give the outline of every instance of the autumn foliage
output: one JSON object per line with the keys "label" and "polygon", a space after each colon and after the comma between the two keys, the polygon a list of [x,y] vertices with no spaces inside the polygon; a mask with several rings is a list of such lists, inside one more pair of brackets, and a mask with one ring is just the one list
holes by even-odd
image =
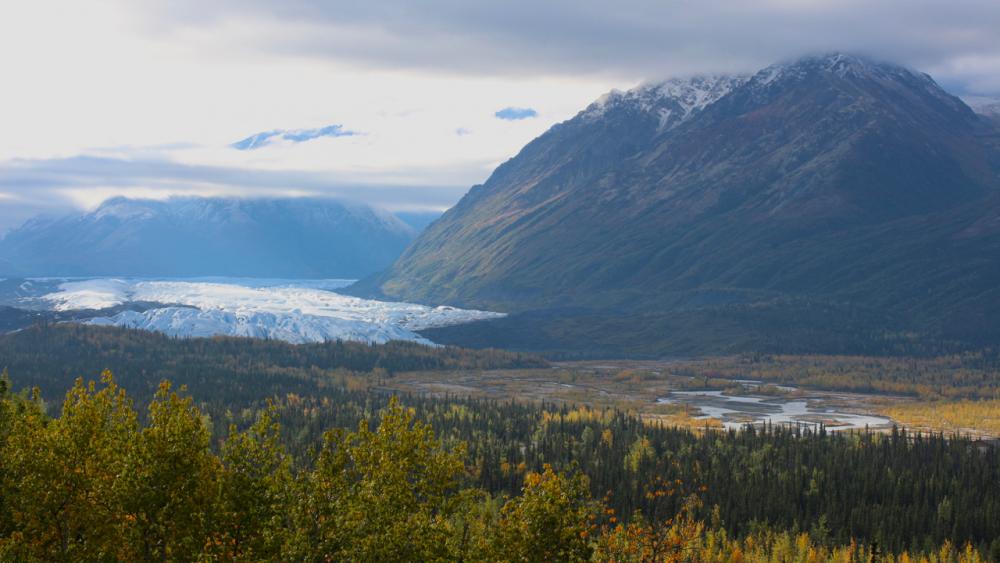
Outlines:
{"label": "autumn foliage", "polygon": [[[975,562],[987,559],[971,546],[941,545],[913,552],[883,553],[874,545],[832,544],[823,525],[805,532],[776,530],[763,526],[738,537],[729,535],[716,507],[708,521],[698,518],[706,486],[656,478],[643,491],[652,511],[621,516],[592,495],[588,477],[578,470],[557,471],[547,464],[539,471],[523,470],[523,487],[517,495],[493,495],[472,485],[472,468],[464,444],[445,445],[432,428],[394,398],[375,420],[365,420],[354,430],[330,429],[308,460],[295,460],[284,448],[276,407],[259,412],[255,423],[244,429],[230,428],[226,439],[215,446],[205,417],[184,392],[162,382],[142,419],[109,372],[97,383],[79,380],[66,396],[59,418],[48,417],[37,394],[12,394],[5,375],[0,383],[0,561],[426,561],[883,561]],[[630,444],[622,466],[644,464],[652,446],[639,440]],[[680,512],[666,510],[682,498]],[[613,435],[603,434],[599,440],[613,443]]]}

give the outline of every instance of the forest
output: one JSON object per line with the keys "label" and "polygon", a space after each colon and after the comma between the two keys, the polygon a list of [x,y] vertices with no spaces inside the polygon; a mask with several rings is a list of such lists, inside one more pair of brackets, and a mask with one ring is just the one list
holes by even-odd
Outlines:
{"label": "forest", "polygon": [[857,560],[1000,561],[1000,449],[961,436],[893,431],[889,433],[837,433],[785,427],[692,430],[652,423],[622,409],[538,402],[387,393],[381,383],[413,369],[456,370],[545,367],[545,361],[527,355],[402,344],[378,346],[342,343],[302,346],[247,339],[176,339],[130,329],[46,325],[0,337],[0,363],[11,373],[0,378],[0,560],[489,560],[724,561]]}
{"label": "forest", "polygon": [[79,380],[67,394],[58,418],[46,415],[38,393],[13,393],[6,374],[0,380],[0,560],[309,560],[704,561],[877,560],[1000,561],[1000,451],[956,437],[832,433],[770,428],[763,431],[698,432],[650,425],[619,411],[543,407],[524,403],[389,396],[379,392],[342,390],[340,396],[275,398],[268,407],[229,416],[224,433],[184,392],[163,381],[141,417],[128,396],[106,372],[99,383]]}
{"label": "forest", "polygon": [[141,406],[147,403],[157,391],[159,382],[166,379],[185,386],[208,409],[239,409],[245,406],[259,406],[264,398],[290,393],[317,394],[334,382],[342,383],[356,374],[365,374],[362,383],[366,387],[374,380],[397,372],[423,370],[480,369],[547,367],[547,362],[536,356],[491,349],[471,350],[454,347],[432,347],[398,340],[384,345],[339,341],[313,344],[293,345],[282,341],[231,337],[179,338],[142,330],[69,324],[37,324],[27,329],[0,336],[0,368],[7,368],[21,387],[39,387],[44,400],[58,402],[77,376],[95,377],[106,369],[113,371]]}
{"label": "forest", "polygon": [[[161,382],[142,424],[127,393],[105,371],[100,382],[78,380],[66,397],[59,417],[49,418],[36,394],[12,394],[6,373],[0,382],[0,559],[16,561],[83,560],[259,561],[263,560],[562,561],[787,561],[795,560],[964,561],[997,560],[998,493],[998,453],[959,439],[863,435],[837,436],[789,431],[705,433],[647,427],[621,413],[564,410],[555,412],[520,405],[432,402],[409,408],[396,397],[380,397],[357,425],[324,430],[319,444],[300,457],[287,451],[281,422],[291,410],[312,419],[317,410],[296,400],[262,409],[243,431],[232,426],[225,440],[217,440],[190,396]],[[533,419],[534,453],[518,459],[520,427]]]}

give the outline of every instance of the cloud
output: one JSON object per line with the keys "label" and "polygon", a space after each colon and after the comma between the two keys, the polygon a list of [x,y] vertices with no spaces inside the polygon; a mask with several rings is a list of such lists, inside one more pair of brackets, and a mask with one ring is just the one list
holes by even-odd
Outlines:
{"label": "cloud", "polygon": [[343,129],[342,125],[331,125],[326,127],[311,129],[285,130],[278,129],[255,134],[230,145],[239,150],[254,150],[270,144],[276,140],[282,140],[294,143],[299,143],[323,137],[341,137],[358,135],[359,133]]}
{"label": "cloud", "polygon": [[[309,196],[332,196],[393,210],[443,210],[454,204],[467,190],[467,186],[404,185],[357,182],[336,173],[312,171],[247,169],[243,167],[193,165],[163,160],[133,160],[118,158],[79,156],[64,159],[18,160],[0,163],[0,192],[29,204],[25,208],[38,209],[43,203],[64,210],[70,203],[78,207],[94,207],[105,199],[116,195],[160,199],[175,195],[203,195],[255,197],[274,196],[300,197]],[[11,226],[0,224],[0,231]]]}
{"label": "cloud", "polygon": [[1000,91],[1000,85],[1000,5],[996,0],[765,0],[623,0],[612,3],[595,0],[514,0],[471,2],[429,0],[416,5],[408,0],[365,2],[309,0],[222,0],[208,4],[197,0],[161,0],[161,10],[148,14],[161,28],[212,29],[236,22],[254,29],[255,46],[271,55],[354,61],[361,65],[486,75],[574,75],[593,73],[630,80],[704,71],[749,71],[770,63],[808,53],[838,50],[865,53],[931,71],[947,82]]}
{"label": "cloud", "polygon": [[[345,193],[380,206],[447,206],[550,125],[570,117],[610,88],[628,88],[644,80],[707,72],[747,72],[810,52],[849,51],[905,64],[926,72],[955,94],[1000,95],[1000,3],[993,0],[720,0],[484,0],[476,3],[450,0],[355,2],[347,0],[105,0],[93,3],[47,0],[0,3],[0,53],[14,54],[3,59],[5,86],[0,112],[0,192],[12,195],[0,201],[0,227],[29,210],[51,210],[90,202],[108,193],[206,194]],[[529,104],[539,115],[513,126],[493,113],[508,104]],[[349,118],[349,128],[271,129],[275,124],[302,126],[337,122]],[[236,143],[267,150],[234,150],[231,143],[247,132],[261,132]]]}
{"label": "cloud", "polygon": [[507,107],[494,113],[495,117],[504,120],[520,120],[537,117],[538,115],[537,111],[531,108]]}

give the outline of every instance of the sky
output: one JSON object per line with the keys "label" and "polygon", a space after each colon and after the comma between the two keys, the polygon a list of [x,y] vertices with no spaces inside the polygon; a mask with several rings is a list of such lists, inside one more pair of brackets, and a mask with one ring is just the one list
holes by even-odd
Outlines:
{"label": "sky", "polygon": [[929,73],[954,94],[1000,96],[1000,2],[991,0],[623,0],[595,2],[586,0],[400,0],[338,1],[284,0],[34,0],[0,3],[0,234],[35,214],[92,208],[110,196],[165,198],[174,195],[277,196],[326,195],[365,202],[394,211],[444,210],[532,139],[556,123],[568,119],[606,91],[675,76],[725,72],[751,72],[772,63],[815,52],[848,51],[908,65]]}

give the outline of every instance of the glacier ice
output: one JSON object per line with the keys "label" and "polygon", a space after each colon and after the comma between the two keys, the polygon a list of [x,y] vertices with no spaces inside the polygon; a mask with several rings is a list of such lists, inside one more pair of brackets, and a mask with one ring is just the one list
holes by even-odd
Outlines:
{"label": "glacier ice", "polygon": [[55,309],[65,311],[118,307],[141,303],[153,303],[158,305],[144,310],[127,310],[87,320],[89,324],[126,326],[186,337],[220,335],[243,336],[278,339],[295,343],[316,342],[339,339],[382,343],[392,340],[407,340],[431,343],[415,332],[424,329],[500,317],[504,314],[442,306],[434,307],[409,303],[379,301],[342,295],[329,291],[349,284],[348,280],[254,280],[215,278],[211,281],[143,280],[107,278],[64,282],[59,285],[59,290],[41,297]]}

